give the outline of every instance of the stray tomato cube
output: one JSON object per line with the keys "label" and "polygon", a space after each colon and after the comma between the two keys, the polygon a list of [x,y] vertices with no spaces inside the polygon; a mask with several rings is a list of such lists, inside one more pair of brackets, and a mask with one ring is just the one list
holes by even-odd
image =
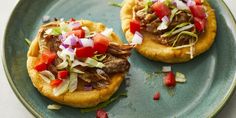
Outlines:
{"label": "stray tomato cube", "polygon": [[164,84],[168,87],[175,87],[176,83],[175,76],[173,72],[171,72],[167,73],[167,74],[164,78]]}
{"label": "stray tomato cube", "polygon": [[160,92],[156,92],[154,96],[153,95],[153,100],[159,100],[160,98]]}
{"label": "stray tomato cube", "polygon": [[48,69],[47,68],[47,66],[41,59],[37,61],[36,62],[34,66],[34,69],[40,72],[41,71]]}
{"label": "stray tomato cube", "polygon": [[102,109],[98,109],[100,110],[97,110],[96,114],[96,118],[108,118],[108,116],[107,112]]}
{"label": "stray tomato cube", "polygon": [[60,79],[67,79],[68,75],[69,74],[67,70],[61,70],[63,71],[58,71],[57,78]]}
{"label": "stray tomato cube", "polygon": [[109,38],[99,33],[97,34],[93,37],[94,43],[94,50],[100,52],[98,53],[103,53],[101,54],[105,53],[108,47],[109,43]]}
{"label": "stray tomato cube", "polygon": [[54,79],[56,80],[52,80],[50,83],[50,84],[52,87],[56,87],[60,85],[62,82],[62,80],[60,79]]}
{"label": "stray tomato cube", "polygon": [[138,32],[140,32],[141,28],[141,25],[139,21],[134,19],[130,21],[130,32],[134,34],[135,34],[136,30]]}

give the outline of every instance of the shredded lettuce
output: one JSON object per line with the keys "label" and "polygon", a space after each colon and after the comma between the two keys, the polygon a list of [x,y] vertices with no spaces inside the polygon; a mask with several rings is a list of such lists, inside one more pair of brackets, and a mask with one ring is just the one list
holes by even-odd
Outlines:
{"label": "shredded lettuce", "polygon": [[69,85],[69,92],[74,92],[77,88],[78,81],[77,77],[77,73],[70,72],[72,73],[70,73],[69,82],[70,80]]}
{"label": "shredded lettuce", "polygon": [[86,112],[95,111],[95,110],[103,108],[107,106],[113,102],[117,100],[121,97],[127,97],[127,93],[122,93],[116,96],[111,98],[105,102],[102,103],[94,107],[88,108],[84,108],[79,110],[83,113]]}
{"label": "shredded lettuce", "polygon": [[106,55],[102,54],[96,54],[98,55],[94,55],[92,58],[96,60],[101,62],[102,61],[106,58]]}
{"label": "shredded lettuce", "polygon": [[30,46],[31,45],[31,41],[27,38],[24,39],[27,45]]}
{"label": "shredded lettuce", "polygon": [[150,0],[145,0],[145,6],[144,4],[145,8],[144,7],[145,11],[146,12],[147,12],[150,5],[152,5],[153,2]]}
{"label": "shredded lettuce", "polygon": [[86,65],[87,63],[89,67],[93,67],[102,68],[105,66],[103,63],[99,62],[94,59],[90,58],[87,58],[85,61]]}
{"label": "shredded lettuce", "polygon": [[55,78],[55,77],[50,71],[46,70],[39,72],[40,74],[46,77],[51,80],[54,80]]}
{"label": "shredded lettuce", "polygon": [[[179,33],[174,42],[172,46],[172,47],[176,47],[173,49],[178,49],[182,48],[189,47],[193,46],[198,40],[198,38],[197,34],[196,34],[192,32],[186,31],[181,31],[183,32]],[[189,44],[180,46],[176,46],[175,44],[181,39],[181,35],[188,35],[195,38],[195,41]]]}
{"label": "shredded lettuce", "polygon": [[178,11],[178,10],[179,9],[175,8],[171,10],[170,22],[172,22],[172,21],[174,17]]}
{"label": "shredded lettuce", "polygon": [[80,70],[75,68],[71,68],[71,70],[69,71],[80,74],[83,74],[86,73]]}
{"label": "shredded lettuce", "polygon": [[57,36],[61,34],[62,32],[61,28],[59,27],[56,27],[48,29],[44,32],[49,35],[53,35]]}
{"label": "shredded lettuce", "polygon": [[178,25],[168,32],[167,32],[160,36],[163,37],[170,37],[174,35],[173,33],[176,29],[181,28],[187,25],[191,24],[192,23],[184,22],[186,23],[182,23]]}
{"label": "shredded lettuce", "polygon": [[68,91],[69,83],[70,83],[69,79],[64,79],[62,83],[57,87],[53,89],[53,92],[54,96],[58,96],[63,94]]}

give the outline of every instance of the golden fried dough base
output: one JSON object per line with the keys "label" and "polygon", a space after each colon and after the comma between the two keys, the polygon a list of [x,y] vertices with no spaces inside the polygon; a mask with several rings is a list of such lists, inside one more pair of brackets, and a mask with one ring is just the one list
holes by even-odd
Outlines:
{"label": "golden fried dough base", "polygon": [[[190,48],[188,47],[180,49],[174,49],[174,48],[163,45],[160,44],[155,41],[156,37],[154,34],[149,33],[145,31],[140,31],[144,38],[142,44],[137,46],[136,49],[140,54],[152,60],[164,62],[169,63],[176,63],[185,62],[191,60],[189,52],[190,52]],[[206,51],[210,48],[213,43],[215,39],[217,27],[216,23],[216,19],[214,11],[209,4],[205,0],[204,4],[207,8],[208,17],[207,19],[208,21],[204,33],[201,34],[198,41],[193,48],[194,48],[193,57],[197,56],[202,53]],[[136,0],[124,0],[124,5],[121,10],[120,15],[123,33],[124,31],[126,38],[129,42],[131,42],[133,35],[130,31],[129,28],[129,24],[133,17],[133,8],[135,5]]]}
{"label": "golden fried dough base", "polygon": [[[52,100],[62,104],[67,105],[74,107],[86,108],[89,107],[95,106],[98,104],[107,100],[116,92],[124,78],[124,73],[121,73],[117,74],[110,78],[111,79],[111,83],[105,88],[99,89],[94,89],[90,91],[84,91],[84,89],[83,85],[85,84],[83,81],[79,80],[77,90],[73,92],[66,92],[65,94],[58,96],[54,96],[53,93],[53,88],[48,84],[40,77],[38,72],[34,69],[34,65],[36,61],[39,57],[40,56],[39,41],[42,37],[43,31],[44,31],[50,27],[54,27],[59,25],[59,22],[52,22],[41,26],[41,27],[36,37],[30,46],[27,57],[28,57],[27,62],[27,66],[28,72],[33,84],[38,90],[41,94],[47,97]],[[96,23],[86,20],[79,20],[79,21],[83,26],[87,26],[91,31],[95,31],[100,32],[104,30],[106,26],[100,23]],[[122,43],[118,36],[113,32],[111,38],[112,42]]]}

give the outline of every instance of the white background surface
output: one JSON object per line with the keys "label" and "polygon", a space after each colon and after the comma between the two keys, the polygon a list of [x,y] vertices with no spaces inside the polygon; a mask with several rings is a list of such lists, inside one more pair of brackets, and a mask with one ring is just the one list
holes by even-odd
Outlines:
{"label": "white background surface", "polygon": [[[25,108],[17,98],[13,92],[13,91],[10,86],[5,75],[5,73],[2,64],[2,59],[0,62],[0,109],[0,114],[1,118],[31,118],[33,117],[29,111]],[[0,0],[0,46],[0,53],[2,53],[2,43],[4,31],[9,17],[12,11],[18,0]],[[217,116],[217,118],[236,118],[236,92],[234,92],[233,96],[232,96],[223,109]],[[236,1],[234,0],[225,0],[225,1],[233,13],[236,18],[236,9],[235,4],[236,6]]]}

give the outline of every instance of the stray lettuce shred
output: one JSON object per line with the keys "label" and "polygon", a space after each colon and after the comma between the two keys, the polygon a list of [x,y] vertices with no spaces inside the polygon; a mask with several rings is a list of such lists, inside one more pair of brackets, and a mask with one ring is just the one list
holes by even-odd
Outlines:
{"label": "stray lettuce shred", "polygon": [[117,7],[121,7],[119,8],[123,7],[124,3],[123,2],[119,3],[120,2],[116,2],[113,0],[109,0],[109,4],[112,6]]}
{"label": "stray lettuce shred", "polygon": [[31,45],[31,41],[27,38],[24,39],[26,44],[29,46]]}
{"label": "stray lettuce shred", "polygon": [[123,93],[122,93],[114,97],[113,97],[106,101],[102,103],[101,103],[98,105],[94,107],[88,108],[84,108],[79,110],[83,113],[93,111],[103,108],[107,106],[113,102],[117,100],[122,97],[127,97],[127,93],[125,92]]}

